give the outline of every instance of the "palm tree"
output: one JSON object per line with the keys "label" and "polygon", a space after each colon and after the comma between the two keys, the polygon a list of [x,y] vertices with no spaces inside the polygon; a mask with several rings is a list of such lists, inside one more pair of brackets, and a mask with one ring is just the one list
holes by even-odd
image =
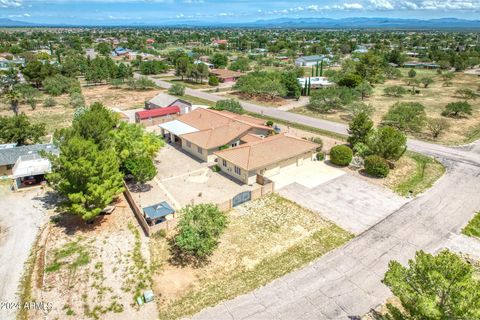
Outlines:
{"label": "palm tree", "polygon": [[19,103],[20,103],[22,99],[22,95],[18,91],[14,90],[10,90],[6,95],[8,101],[9,101],[11,108],[11,110],[15,113],[16,117],[19,113]]}

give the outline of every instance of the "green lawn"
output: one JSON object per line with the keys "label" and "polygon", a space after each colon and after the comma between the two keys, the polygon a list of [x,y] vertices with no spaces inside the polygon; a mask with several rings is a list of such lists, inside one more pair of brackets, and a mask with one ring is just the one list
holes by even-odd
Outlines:
{"label": "green lawn", "polygon": [[480,238],[480,212],[478,212],[474,217],[467,225],[462,231],[462,233],[468,236],[476,237]]}
{"label": "green lawn", "polygon": [[445,172],[445,167],[433,158],[413,152],[407,152],[405,156],[409,157],[415,161],[416,167],[412,174],[405,177],[405,179],[398,182],[393,188],[396,192],[403,196],[407,196],[411,190],[414,196],[415,195],[419,194],[430,188]]}

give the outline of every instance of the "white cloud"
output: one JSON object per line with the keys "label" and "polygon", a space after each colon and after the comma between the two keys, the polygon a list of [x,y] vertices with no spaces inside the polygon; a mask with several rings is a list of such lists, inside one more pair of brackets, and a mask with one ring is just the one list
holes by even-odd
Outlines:
{"label": "white cloud", "polygon": [[370,0],[370,2],[371,6],[375,9],[386,10],[392,10],[394,9],[394,5],[388,0]]}
{"label": "white cloud", "polygon": [[19,7],[22,6],[22,0],[0,0],[0,7],[3,8]]}

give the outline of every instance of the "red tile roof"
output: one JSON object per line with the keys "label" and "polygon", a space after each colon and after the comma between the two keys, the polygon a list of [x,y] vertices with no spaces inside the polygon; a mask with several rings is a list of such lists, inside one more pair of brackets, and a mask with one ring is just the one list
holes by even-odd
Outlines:
{"label": "red tile roof", "polygon": [[158,117],[174,114],[180,113],[180,108],[177,106],[168,106],[170,107],[160,108],[149,110],[139,111],[135,113],[135,117],[140,120]]}

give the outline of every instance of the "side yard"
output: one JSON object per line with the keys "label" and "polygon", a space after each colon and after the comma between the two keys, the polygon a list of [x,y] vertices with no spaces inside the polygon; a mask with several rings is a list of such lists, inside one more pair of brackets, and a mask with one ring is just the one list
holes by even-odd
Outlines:
{"label": "side yard", "polygon": [[36,249],[35,261],[31,281],[31,300],[52,302],[52,310],[38,311],[30,310],[21,314],[21,319],[42,319],[46,317],[54,319],[155,319],[156,308],[154,303],[145,304],[140,310],[133,299],[145,290],[150,289],[153,269],[150,263],[148,245],[126,201],[121,196],[112,215],[103,216],[92,224],[86,224],[77,217],[62,213],[51,216],[51,221],[41,236]]}
{"label": "side yard", "polygon": [[347,242],[353,235],[322,218],[317,214],[279,196],[274,194],[242,205],[228,213],[228,226],[221,238],[218,247],[210,259],[209,263],[196,268],[176,264],[174,254],[169,251],[169,242],[174,234],[168,233],[165,238],[160,236],[151,239],[150,247],[152,260],[158,268],[158,272],[153,276],[154,289],[159,298],[157,302],[160,319],[176,319],[194,314],[206,307],[214,305],[222,301],[250,291],[300,267]]}

